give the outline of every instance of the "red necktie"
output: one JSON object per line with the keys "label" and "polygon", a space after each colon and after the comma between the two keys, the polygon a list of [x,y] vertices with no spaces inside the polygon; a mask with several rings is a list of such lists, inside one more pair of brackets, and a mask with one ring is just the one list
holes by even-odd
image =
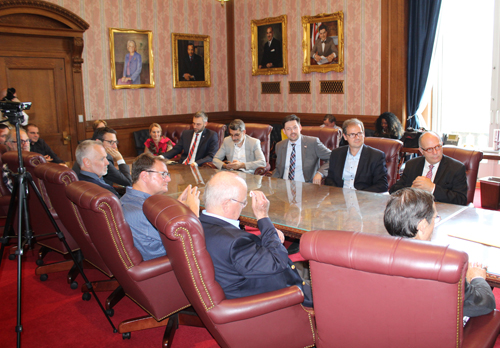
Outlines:
{"label": "red necktie", "polygon": [[189,165],[190,162],[193,154],[196,147],[197,141],[199,134],[200,133],[196,133],[195,141],[193,143],[188,156],[184,163],[185,165]]}
{"label": "red necktie", "polygon": [[426,175],[426,179],[427,178],[432,180],[432,170],[434,166],[432,164],[430,165],[429,166],[429,170]]}

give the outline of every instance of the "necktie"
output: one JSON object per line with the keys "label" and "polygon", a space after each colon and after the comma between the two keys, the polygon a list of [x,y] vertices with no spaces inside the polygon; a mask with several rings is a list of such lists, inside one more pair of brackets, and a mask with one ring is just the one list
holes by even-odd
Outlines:
{"label": "necktie", "polygon": [[291,144],[292,146],[292,151],[290,157],[290,163],[288,177],[289,180],[294,180],[295,164],[296,160],[295,149],[295,145],[297,144]]}
{"label": "necktie", "polygon": [[192,60],[192,56],[189,56],[190,60],[191,62]]}
{"label": "necktie", "polygon": [[430,165],[429,166],[429,170],[426,175],[426,179],[427,178],[432,180],[432,170],[434,166],[432,164]]}
{"label": "necktie", "polygon": [[291,184],[291,189],[292,199],[291,204],[295,204],[297,203],[296,196],[297,191],[296,190],[296,185],[295,181],[292,181]]}
{"label": "necktie", "polygon": [[197,142],[199,134],[200,133],[196,133],[195,141],[193,143],[187,158],[186,159],[184,163],[185,165],[189,165],[190,162],[194,152]]}

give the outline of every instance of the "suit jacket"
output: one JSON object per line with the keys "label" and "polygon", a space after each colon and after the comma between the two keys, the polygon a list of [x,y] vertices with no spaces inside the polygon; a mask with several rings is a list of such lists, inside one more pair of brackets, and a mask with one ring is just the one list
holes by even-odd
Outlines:
{"label": "suit jacket", "polygon": [[117,191],[110,185],[106,184],[104,184],[98,180],[95,179],[95,178],[88,176],[83,173],[79,172],[78,174],[78,178],[80,181],[84,181],[93,183],[99,186],[108,190],[113,193],[119,198],[121,197]]}
{"label": "suit jacket", "polygon": [[38,141],[34,143],[30,142],[30,150],[31,152],[35,152],[44,155],[42,156],[48,155],[53,159],[52,163],[64,163],[64,161],[59,158],[52,150],[48,144],[41,138],[40,137]]}
{"label": "suit jacket", "polygon": [[194,53],[192,61],[187,54],[182,60],[182,65],[179,71],[179,81],[186,81],[183,76],[186,72],[195,77],[195,81],[205,81],[204,67],[204,63],[202,57]]}
{"label": "suit jacket", "polygon": [[[312,182],[312,179],[318,170],[324,177],[327,175],[328,161],[329,160],[331,151],[323,145],[317,137],[301,135],[302,149],[302,167],[304,178],[306,182]],[[276,168],[272,176],[279,178],[283,178],[284,173],[289,139],[286,139],[276,144],[276,153],[277,157],[276,162]],[[320,159],[326,162],[320,167]]]}
{"label": "suit jacket", "polygon": [[[218,135],[213,131],[206,128],[202,132],[195,158],[195,162],[200,165],[206,162],[211,162],[218,149]],[[182,132],[180,139],[172,149],[164,154],[164,158],[171,159],[183,151],[181,156],[180,163],[184,162],[188,155],[194,132],[193,128]]]}
{"label": "suit jacket", "polygon": [[[246,169],[253,172],[256,168],[261,167],[266,167],[266,162],[265,157],[261,147],[260,140],[249,136],[245,134],[245,149],[246,165]],[[224,158],[227,158],[228,162],[233,162],[234,148],[234,143],[230,135],[225,138],[223,143],[220,149],[218,150],[213,159],[213,163],[217,166],[218,170],[222,168]]]}
{"label": "suit jacket", "polygon": [[463,314],[464,316],[473,317],[484,315],[489,313],[495,309],[496,305],[495,298],[492,292],[491,288],[488,284],[485,279],[481,278],[474,278],[471,282],[465,281]]}
{"label": "suit jacket", "polygon": [[215,272],[215,279],[219,283],[228,299],[244,297],[272,291],[295,285],[302,289],[304,293],[304,305],[312,307],[312,299],[309,286],[304,285],[292,262],[288,257],[287,251],[278,238],[275,228],[269,218],[260,219],[257,224],[262,234],[259,237],[237,228],[229,223],[217,218],[201,214],[199,218],[204,230],[207,250],[213,261]]}
{"label": "suit jacket", "polygon": [[[466,205],[467,201],[467,191],[468,189],[465,166],[460,162],[444,155],[443,156],[434,180],[435,187],[434,196],[437,202],[457,204],[462,205]],[[390,189],[390,194],[402,188],[411,186],[416,177],[421,176],[425,165],[425,157],[421,156],[413,159],[407,162],[403,173],[401,177]]]}
{"label": "suit jacket", "polygon": [[316,40],[312,50],[311,51],[311,57],[312,59],[315,53],[316,55],[316,53],[321,56],[325,56],[325,57],[333,53],[335,53],[338,58],[338,50],[334,42],[333,38],[329,37],[325,40],[325,50],[323,51],[322,47],[322,43],[320,39],[319,38]]}
{"label": "suit jacket", "polygon": [[[387,173],[385,158],[385,154],[381,151],[365,145],[363,145],[355,177],[354,185],[355,189],[373,192],[386,192],[388,188]],[[343,146],[332,151],[330,159],[330,164],[325,184],[342,188],[344,184],[343,175],[344,167],[349,146]]]}
{"label": "suit jacket", "polygon": [[140,79],[140,75],[142,70],[142,58],[140,54],[136,52],[135,52],[133,57],[131,58],[130,65],[130,75],[127,75],[127,65],[128,61],[130,58],[130,53],[127,53],[125,57],[124,65],[123,76],[128,77],[129,77],[133,80],[129,83],[132,84],[139,84],[141,83]]}
{"label": "suit jacket", "polygon": [[[114,184],[125,186],[132,186],[132,180],[129,167],[126,163],[119,164],[119,170],[114,165],[114,161],[111,155],[107,153],[107,159],[109,163],[108,166],[108,172],[103,178],[106,183],[111,186]],[[72,168],[78,176],[80,173],[80,168],[77,162],[75,162],[73,168]]]}
{"label": "suit jacket", "polygon": [[274,67],[283,67],[283,62],[282,47],[281,42],[273,38],[270,47],[267,41],[263,46],[263,52],[261,60],[259,65],[263,68],[267,68],[265,64],[272,63]]}

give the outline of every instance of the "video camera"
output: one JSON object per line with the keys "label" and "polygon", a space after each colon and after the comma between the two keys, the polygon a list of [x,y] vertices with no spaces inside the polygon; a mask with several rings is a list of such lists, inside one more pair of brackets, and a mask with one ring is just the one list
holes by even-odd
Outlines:
{"label": "video camera", "polygon": [[20,123],[24,122],[24,116],[23,111],[31,108],[32,102],[24,102],[0,101],[0,110],[8,120],[11,124],[15,124],[16,122],[20,122]]}

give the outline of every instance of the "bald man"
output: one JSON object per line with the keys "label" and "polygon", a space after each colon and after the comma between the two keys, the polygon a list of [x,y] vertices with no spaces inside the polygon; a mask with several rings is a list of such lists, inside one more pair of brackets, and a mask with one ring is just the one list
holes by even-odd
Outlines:
{"label": "bald man", "polygon": [[215,270],[215,278],[222,288],[228,299],[250,296],[280,289],[291,286],[298,286],[304,293],[304,306],[312,307],[312,301],[311,288],[300,277],[292,262],[288,257],[288,253],[283,245],[284,235],[274,227],[268,216],[269,202],[264,194],[260,191],[251,191],[252,209],[258,221],[258,227],[261,232],[260,237],[254,235],[240,229],[238,219],[242,210],[247,204],[247,186],[244,180],[235,173],[222,171],[216,174],[207,184],[205,188],[205,204],[206,210],[199,216],[205,233],[206,245],[207,250],[211,256]]}

